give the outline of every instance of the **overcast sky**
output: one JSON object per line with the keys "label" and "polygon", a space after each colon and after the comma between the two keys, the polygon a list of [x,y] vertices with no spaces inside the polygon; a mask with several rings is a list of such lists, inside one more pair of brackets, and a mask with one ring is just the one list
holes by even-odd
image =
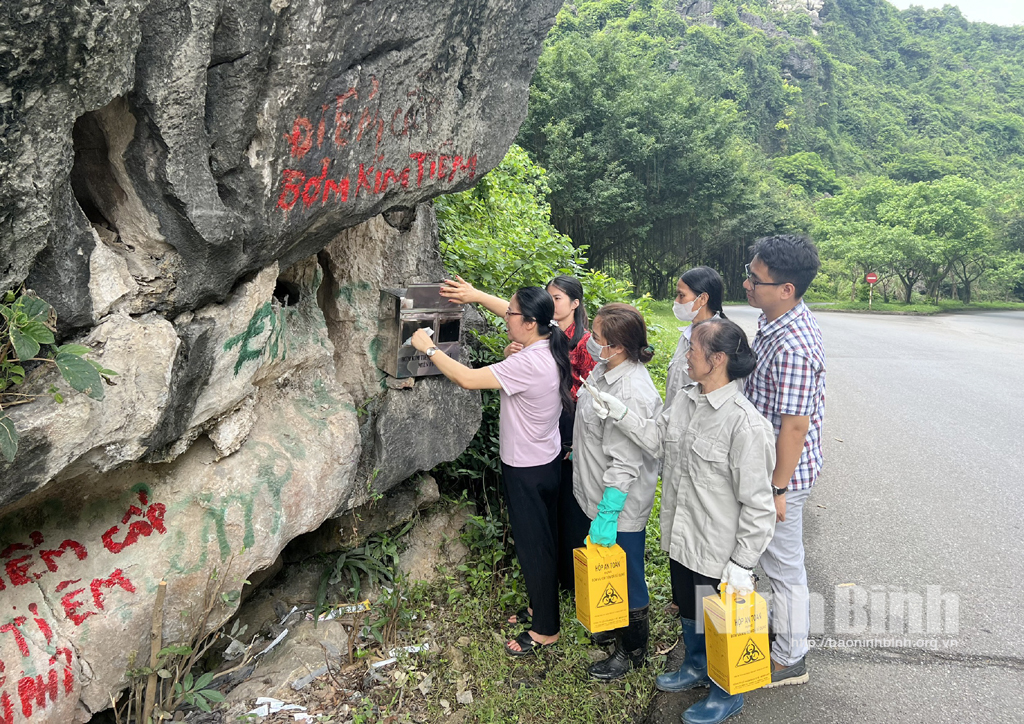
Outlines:
{"label": "overcast sky", "polygon": [[928,8],[940,8],[947,4],[956,5],[960,9],[962,16],[971,21],[984,22],[1006,26],[1024,24],[1024,0],[889,0],[892,4],[901,9],[905,9],[913,5]]}

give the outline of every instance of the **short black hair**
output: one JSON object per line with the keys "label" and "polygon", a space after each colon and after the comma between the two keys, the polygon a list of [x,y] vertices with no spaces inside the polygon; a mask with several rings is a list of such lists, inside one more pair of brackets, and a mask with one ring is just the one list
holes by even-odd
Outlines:
{"label": "short black hair", "polygon": [[820,267],[818,251],[812,240],[807,236],[792,234],[782,234],[756,239],[750,249],[751,257],[758,257],[768,269],[774,282],[793,283],[798,297],[802,297],[815,277]]}

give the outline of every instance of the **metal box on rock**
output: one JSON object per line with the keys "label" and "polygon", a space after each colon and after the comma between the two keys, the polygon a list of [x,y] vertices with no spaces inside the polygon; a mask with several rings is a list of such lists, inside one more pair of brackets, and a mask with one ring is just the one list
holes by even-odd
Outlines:
{"label": "metal box on rock", "polygon": [[440,295],[441,284],[413,284],[406,289],[381,290],[377,341],[376,364],[383,371],[395,378],[419,377],[442,374],[428,357],[407,343],[418,328],[431,329],[435,346],[455,360],[459,359],[464,306],[455,304]]}

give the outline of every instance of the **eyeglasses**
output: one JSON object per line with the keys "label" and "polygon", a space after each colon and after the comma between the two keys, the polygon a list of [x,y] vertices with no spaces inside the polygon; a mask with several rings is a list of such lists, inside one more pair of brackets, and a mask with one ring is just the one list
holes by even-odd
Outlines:
{"label": "eyeglasses", "polygon": [[513,312],[507,309],[504,315],[504,316],[506,320],[511,316],[525,316],[523,313]]}
{"label": "eyeglasses", "polygon": [[755,274],[751,269],[750,263],[745,264],[745,273],[747,278],[755,288],[758,286],[780,286],[785,284],[788,282],[764,282],[757,279]]}

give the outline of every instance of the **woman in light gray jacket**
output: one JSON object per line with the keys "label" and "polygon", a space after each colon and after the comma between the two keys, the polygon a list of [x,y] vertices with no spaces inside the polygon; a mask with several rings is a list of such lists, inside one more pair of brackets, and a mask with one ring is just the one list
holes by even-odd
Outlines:
{"label": "woman in light gray jacket", "polygon": [[599,393],[595,406],[645,449],[663,459],[661,513],[662,548],[669,553],[673,598],[679,607],[686,653],[681,669],[657,677],[656,688],[672,692],[711,685],[711,694],[682,714],[685,724],[715,724],[737,713],[743,706],[743,694],[731,696],[708,679],[704,635],[697,633],[696,617],[703,614],[699,599],[717,589],[720,582],[743,594],[753,591],[753,569],[774,533],[775,513],[770,482],[775,463],[775,446],[772,426],[743,395],[741,380],[754,369],[756,358],[741,328],[729,319],[713,318],[694,326],[686,359],[692,384],[683,388],[656,419],[643,419],[611,394]]}
{"label": "woman in light gray jacket", "polygon": [[693,381],[687,374],[686,354],[690,346],[690,336],[695,325],[714,317],[725,317],[722,304],[724,289],[723,281],[718,272],[708,266],[698,266],[690,269],[683,273],[677,282],[677,292],[673,305],[673,314],[680,322],[689,322],[688,326],[678,328],[681,333],[676,350],[668,365],[666,382],[665,407],[669,405],[677,393]]}
{"label": "woman in light gray jacket", "polygon": [[607,659],[592,664],[587,671],[591,678],[608,681],[624,677],[631,669],[646,665],[649,634],[648,612],[649,598],[645,577],[646,525],[652,509],[657,485],[659,463],[652,453],[645,450],[609,419],[599,417],[591,401],[592,395],[606,392],[625,402],[643,417],[656,418],[662,407],[661,398],[645,366],[653,358],[653,349],[648,345],[646,325],[640,311],[626,304],[612,303],[603,307],[596,313],[587,347],[596,364],[579,393],[573,435],[573,499],[565,516],[570,529],[567,534],[576,546],[582,546],[588,533],[592,543],[608,547],[619,544],[626,554],[629,619],[627,627],[593,637],[596,643],[614,643],[614,648]]}

